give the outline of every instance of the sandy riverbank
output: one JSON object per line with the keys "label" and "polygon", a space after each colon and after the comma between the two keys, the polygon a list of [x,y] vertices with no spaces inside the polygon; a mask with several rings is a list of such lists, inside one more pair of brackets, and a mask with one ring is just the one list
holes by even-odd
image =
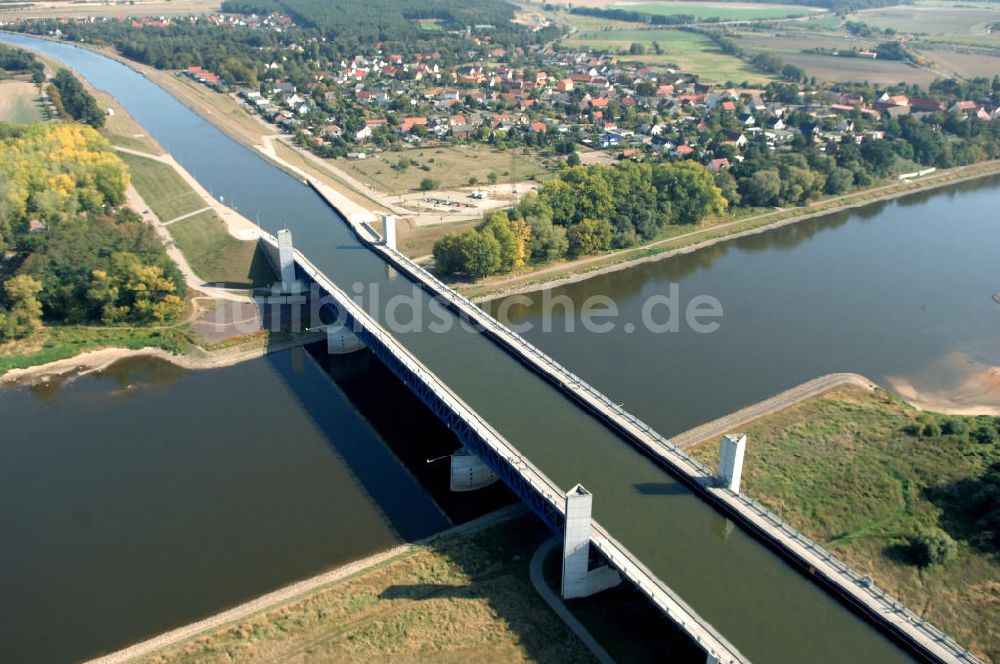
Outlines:
{"label": "sandy riverbank", "polygon": [[11,369],[0,376],[0,385],[28,385],[44,383],[56,377],[74,379],[91,373],[103,371],[116,362],[129,358],[146,357],[165,361],[185,369],[196,370],[222,368],[262,357],[267,354],[290,349],[313,339],[302,339],[273,344],[259,339],[243,345],[216,351],[205,351],[197,348],[185,354],[174,354],[159,348],[150,347],[139,349],[116,347],[103,348],[82,353],[74,357],[21,369]]}
{"label": "sandy riverbank", "polygon": [[0,384],[28,384],[43,383],[55,377],[77,377],[104,370],[120,360],[137,357],[148,357],[166,361],[186,369],[202,369],[228,366],[263,354],[264,349],[239,353],[228,353],[220,352],[218,356],[207,353],[203,356],[187,355],[177,355],[158,348],[131,349],[116,347],[111,347],[85,352],[74,357],[22,369],[13,369],[0,376]]}
{"label": "sandy riverbank", "polygon": [[[478,304],[513,295],[534,292],[583,281],[606,274],[628,269],[641,264],[660,261],[676,256],[692,253],[719,243],[759,234],[785,226],[919,193],[1000,174],[1000,159],[938,172],[924,180],[891,183],[880,188],[857,191],[852,195],[861,196],[883,189],[887,190],[884,194],[815,211],[809,211],[771,223],[711,238],[689,245],[642,256],[592,268],[587,266],[615,259],[616,253],[589,257],[570,263],[529,272],[497,282],[495,290],[470,298]],[[716,232],[726,227],[752,223],[753,217],[701,229],[646,245],[620,251],[618,255],[627,255],[655,249],[657,245],[667,244],[699,235]],[[547,280],[543,275],[548,269],[555,275]],[[976,172],[965,175],[961,174],[971,170]],[[486,288],[491,288],[491,284],[482,284]],[[1000,292],[994,298],[1000,298]],[[510,282],[510,287],[503,286]],[[521,285],[517,282],[528,282]]]}
{"label": "sandy riverbank", "polygon": [[975,358],[964,352],[956,351],[930,363],[924,370],[908,376],[890,376],[887,380],[893,391],[904,400],[920,409],[959,415],[985,415],[1000,416],[1000,366]]}

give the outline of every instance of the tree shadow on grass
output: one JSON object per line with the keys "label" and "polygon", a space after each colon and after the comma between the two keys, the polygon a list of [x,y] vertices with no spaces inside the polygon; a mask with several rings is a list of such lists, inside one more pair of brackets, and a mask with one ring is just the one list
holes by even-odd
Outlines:
{"label": "tree shadow on grass", "polygon": [[995,464],[980,477],[966,478],[949,483],[923,489],[923,496],[940,509],[939,526],[953,538],[965,542],[975,549],[1000,559],[1000,464]]}
{"label": "tree shadow on grass", "polygon": [[912,547],[907,543],[898,542],[885,546],[882,553],[889,559],[899,564],[909,566],[914,566],[917,564],[913,554]]}

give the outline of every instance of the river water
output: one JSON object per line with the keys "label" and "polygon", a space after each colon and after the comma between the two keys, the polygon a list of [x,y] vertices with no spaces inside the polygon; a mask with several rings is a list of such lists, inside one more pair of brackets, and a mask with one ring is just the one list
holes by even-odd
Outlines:
{"label": "river water", "polygon": [[[565,306],[546,306],[539,294],[531,294],[532,303],[492,301],[487,308],[508,311],[507,322],[532,327],[524,336],[665,434],[675,434],[826,373],[848,371],[861,373],[882,385],[906,394],[910,387],[921,395],[964,394],[970,403],[1000,409],[1000,376],[990,370],[1000,366],[1000,306],[990,297],[1000,289],[1000,177],[992,177],[810,220],[551,290],[551,299],[569,298],[575,311],[567,317]],[[723,307],[716,331],[702,334],[682,322],[677,332],[658,333],[641,324],[643,307],[653,296],[669,294],[670,284],[677,284],[678,311],[699,294],[714,297]],[[596,294],[610,297],[618,308],[620,323],[607,334],[568,333],[569,329],[581,330],[583,304]],[[653,311],[653,322],[666,323],[668,312],[665,305]],[[547,311],[550,332],[544,332]]]}
{"label": "river water", "polygon": [[0,661],[75,661],[213,613],[302,577],[445,528],[449,522],[342,391],[301,348],[227,368],[189,372],[159,360],[131,359],[71,381],[0,389],[0,534]]}
{"label": "river water", "polygon": [[[967,341],[966,353],[987,352],[990,343],[975,345],[975,329],[990,337],[988,309],[965,305],[968,292],[939,286],[935,271],[967,272],[995,242],[987,226],[961,226],[959,220],[989,212],[971,187],[971,198],[960,192],[931,195],[923,203],[952,202],[941,215],[937,234],[909,233],[910,227],[897,223],[895,243],[869,246],[858,230],[895,209],[919,209],[914,200],[780,231],[771,247],[771,234],[723,245],[681,261],[669,261],[604,278],[603,287],[631,317],[644,294],[661,293],[669,279],[681,282],[686,297],[704,293],[716,296],[726,309],[719,332],[709,335],[579,335],[528,333],[531,339],[666,432],[676,431],[824,371],[852,369],[881,376],[891,371],[912,371],[943,349],[924,340],[954,319],[965,332],[937,333]],[[455,327],[447,333],[393,332],[414,353],[562,488],[581,482],[595,494],[595,517],[754,661],[905,661],[903,652],[744,532],[723,527],[721,517],[650,460],[628,446],[478,334]],[[147,80],[108,58],[65,45],[3,34],[0,39],[30,45],[72,65],[98,87],[109,91],[207,187],[271,230],[287,224],[310,259],[345,288],[358,281],[379,285],[383,297],[412,291],[405,279],[392,279],[378,258],[361,248],[342,222],[308,189],[221,134]],[[939,324],[914,325],[919,315],[907,307],[876,308],[873,285],[865,279],[892,279],[901,288],[923,293],[923,307],[951,307],[934,318]],[[797,290],[818,265],[867,265],[880,259],[884,267],[866,275],[861,268],[845,270],[844,280],[812,288],[813,299],[800,298]],[[789,255],[784,281],[767,275],[776,267],[762,256],[783,252]],[[850,344],[859,341],[870,348],[849,366],[839,366]],[[602,283],[591,281],[564,289],[574,300]],[[951,266],[934,265],[947,242],[956,245]],[[839,244],[814,253],[809,249],[827,236],[842,237]],[[308,417],[327,406],[321,398],[301,402]],[[836,298],[849,298],[857,308],[830,311]],[[386,313],[368,296],[364,304],[384,321]],[[427,294],[416,293],[417,311],[429,311]],[[910,335],[904,342],[878,331],[892,323],[891,332]],[[303,573],[291,560],[283,568],[291,577]],[[876,367],[863,361],[882,356],[893,358]],[[742,291],[726,290],[733,279],[747,286]],[[133,576],[127,564],[112,582]],[[28,416],[20,424],[29,432],[36,417]],[[779,304],[762,305],[769,298],[790,310],[779,316]],[[982,292],[986,280],[981,273],[975,287]],[[519,313],[523,320],[534,315],[529,307]],[[232,404],[222,406],[227,415],[239,409]],[[933,219],[915,227],[933,230]],[[79,418],[67,409],[67,423]],[[853,328],[867,329],[842,339]],[[63,417],[55,406],[51,419]],[[139,419],[135,431],[147,429]],[[106,436],[118,444],[120,434]]]}

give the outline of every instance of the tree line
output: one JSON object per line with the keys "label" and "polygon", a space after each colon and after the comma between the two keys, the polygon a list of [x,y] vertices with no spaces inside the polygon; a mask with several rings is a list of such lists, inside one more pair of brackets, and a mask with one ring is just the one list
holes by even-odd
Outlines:
{"label": "tree line", "polygon": [[59,69],[54,78],[48,90],[49,97],[61,117],[73,119],[99,129],[104,126],[106,121],[106,115],[94,97],[88,93],[79,79],[66,69]]}
{"label": "tree line", "polygon": [[[301,0],[225,0],[222,10],[228,12],[266,14],[277,11],[291,16],[297,24],[280,32],[240,26],[218,26],[202,18],[159,27],[136,27],[126,20],[91,23],[63,22],[52,19],[27,20],[9,24],[8,29],[46,36],[58,30],[64,40],[113,46],[124,57],[162,69],[183,69],[196,64],[217,73],[227,85],[257,86],[272,61],[281,62],[281,77],[301,87],[314,82],[312,62],[323,60],[331,64],[356,54],[436,52],[445,66],[467,61],[471,42],[456,38],[452,31],[483,24],[492,25],[488,45],[510,47],[539,43],[556,38],[562,32],[553,26],[534,32],[509,20],[514,17],[512,5],[495,1],[423,0],[401,4],[392,0],[366,2]],[[418,21],[421,17],[439,19],[448,30],[424,30]]]}
{"label": "tree line", "polygon": [[30,51],[0,45],[0,79],[6,73],[29,73],[34,83],[39,84],[45,81],[44,66]]}
{"label": "tree line", "polygon": [[569,10],[572,14],[602,18],[627,22],[645,23],[652,25],[681,25],[694,23],[700,20],[704,22],[718,22],[720,17],[712,17],[701,19],[695,15],[687,14],[677,14],[663,15],[618,8],[574,7]]}
{"label": "tree line", "polygon": [[707,216],[724,211],[727,203],[712,175],[704,166],[692,161],[670,163],[642,164],[628,162],[615,166],[566,166],[558,177],[544,182],[537,194],[529,194],[509,213],[498,211],[489,212],[477,228],[461,234],[448,234],[436,243],[433,250],[436,268],[444,274],[462,274],[475,278],[516,270],[527,263],[540,263],[566,257],[577,257],[635,245],[654,238],[670,224],[696,224]]}
{"label": "tree line", "polygon": [[89,126],[61,123],[14,125],[0,123],[0,255],[6,255],[0,274],[0,343],[21,338],[41,328],[43,319],[56,324],[132,323],[143,324],[173,320],[182,312],[183,278],[152,229],[134,212],[123,206],[130,173],[104,138]]}

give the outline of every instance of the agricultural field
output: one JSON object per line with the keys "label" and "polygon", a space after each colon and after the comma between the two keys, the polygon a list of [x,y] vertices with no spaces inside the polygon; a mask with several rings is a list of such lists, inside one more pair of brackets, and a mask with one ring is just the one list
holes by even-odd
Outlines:
{"label": "agricultural field", "polygon": [[934,69],[953,75],[969,78],[974,77],[984,77],[991,78],[1000,72],[1000,55],[993,56],[982,53],[965,53],[943,48],[920,48],[920,53],[933,63]]}
{"label": "agricultural field", "polygon": [[[923,34],[961,39],[968,37],[987,37],[987,26],[1000,20],[1000,4],[980,4],[932,2],[928,3],[919,2],[914,5],[893,6],[861,11],[857,13],[857,19],[878,28],[891,28],[901,33]],[[992,35],[997,38],[995,43],[1000,44],[1000,35]]]}
{"label": "agricultural field", "polygon": [[[741,490],[764,504],[860,572],[872,576],[876,583],[985,659],[1000,662],[1000,625],[995,618],[1000,595],[1000,558],[978,541],[969,515],[979,513],[966,506],[987,466],[1000,459],[998,444],[980,441],[970,434],[951,435],[934,426],[916,435],[908,432],[915,422],[934,422],[938,428],[955,420],[942,415],[923,414],[879,389],[872,393],[857,386],[841,386],[822,395],[744,425],[748,439]],[[935,527],[944,528],[958,544],[955,559],[928,567],[919,567],[912,557],[910,540],[919,532]],[[694,455],[714,468],[718,461],[719,440],[709,440],[693,448]],[[994,419],[962,418],[973,431],[980,425],[995,428]]]}
{"label": "agricultural field", "polygon": [[[700,34],[668,29],[653,29],[645,30],[633,29],[629,30],[582,32],[562,42],[569,47],[584,47],[616,53],[627,53],[632,43],[642,44],[647,52],[642,55],[626,55],[622,59],[664,66],[675,65],[683,71],[696,73],[703,82],[749,81],[755,83],[766,82],[769,78],[738,58],[723,54],[711,40]],[[655,53],[654,42],[660,46],[660,54]]]}
{"label": "agricultural field", "polygon": [[712,18],[718,18],[724,21],[737,21],[771,19],[805,16],[822,10],[803,6],[744,3],[711,3],[663,1],[658,2],[619,3],[608,5],[609,8],[617,8],[657,15],[690,15],[702,20]]}
{"label": "agricultural field", "polygon": [[828,30],[833,30],[838,28],[843,20],[839,16],[832,14],[821,14],[823,15],[814,16],[803,22],[803,25],[811,29]]}
{"label": "agricultural field", "polygon": [[[420,189],[421,181],[428,177],[436,183],[434,189],[450,189],[469,186],[469,180],[474,177],[481,183],[488,183],[489,173],[495,173],[499,182],[507,182],[514,158],[517,179],[528,179],[533,175],[540,180],[553,171],[557,167],[554,159],[551,166],[546,159],[519,151],[499,151],[483,145],[414,148],[396,152],[384,152],[375,157],[360,160],[336,159],[336,165],[346,172],[384,192],[400,194]],[[402,161],[410,163],[405,169],[393,168]]]}
{"label": "agricultural field", "polygon": [[89,0],[45,0],[37,2],[19,0],[11,3],[0,3],[0,19],[27,18],[64,18],[94,16],[118,17],[123,16],[166,16],[205,13],[218,11],[222,0],[135,0],[110,2]]}
{"label": "agricultural field", "polygon": [[785,60],[801,67],[811,76],[815,76],[818,80],[838,82],[867,82],[880,86],[896,84],[905,81],[926,86],[941,76],[934,72],[899,61],[874,61],[861,58],[841,57],[813,54],[798,54]]}
{"label": "agricultural field", "polygon": [[635,29],[637,25],[636,23],[615,20],[599,17],[580,15],[567,12],[556,12],[553,16],[571,25],[579,31],[620,30],[626,30]]}
{"label": "agricultural field", "polygon": [[738,34],[737,43],[752,54],[765,52],[775,54],[787,62],[800,66],[811,76],[815,76],[818,80],[838,82],[869,82],[876,85],[896,84],[902,81],[927,85],[940,75],[929,69],[916,67],[901,61],[875,60],[803,52],[813,48],[835,49],[848,52],[852,48],[860,49],[876,46],[877,39],[863,39],[845,35],[812,33],[793,31],[765,32],[746,31]]}
{"label": "agricultural field", "polygon": [[9,79],[10,80],[0,80],[0,121],[24,124],[33,122],[42,119],[42,111],[38,101],[39,95],[38,87],[29,81]]}

